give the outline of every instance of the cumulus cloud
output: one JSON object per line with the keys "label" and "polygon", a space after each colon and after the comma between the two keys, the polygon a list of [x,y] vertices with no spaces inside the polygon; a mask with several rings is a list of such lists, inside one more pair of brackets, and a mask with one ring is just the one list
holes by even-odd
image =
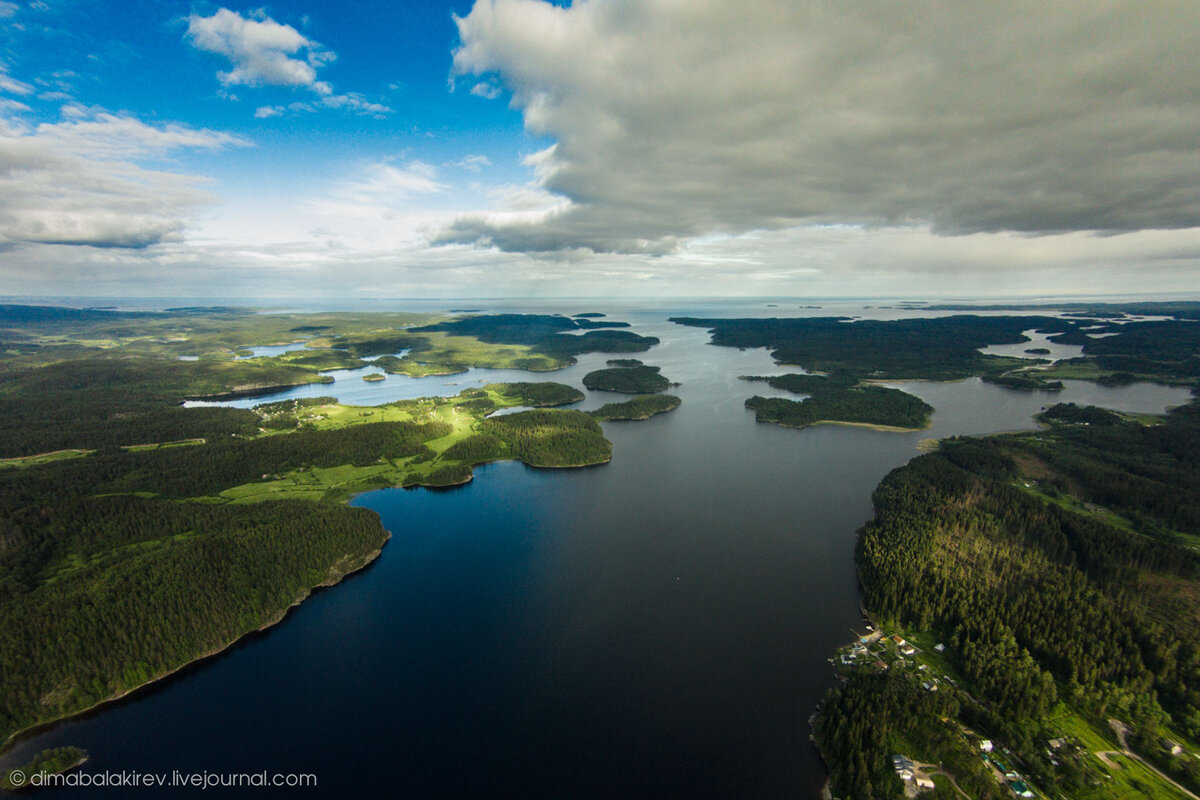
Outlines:
{"label": "cumulus cloud", "polygon": [[505,223],[477,215],[459,220],[441,233],[437,242],[486,242],[507,250],[550,251],[583,247],[599,252],[669,253],[689,236],[825,223],[910,224],[944,234],[1005,231],[1042,235],[1070,231],[1109,232],[1200,227],[1200,62],[1195,57],[1200,19],[1186,3],[961,0],[927,0],[918,4],[693,0],[579,0],[565,9],[540,0],[478,0],[468,15],[457,20],[461,42],[453,57],[455,76],[475,75],[509,88],[530,132],[557,140],[539,167],[539,186],[567,201],[538,220]]}
{"label": "cumulus cloud", "polygon": [[[321,94],[331,93],[328,86],[317,81],[316,69],[334,56],[290,26],[267,18],[259,19],[247,18],[223,8],[207,18],[193,13],[188,19],[187,34],[195,48],[223,56],[233,64],[233,70],[218,73],[218,79],[225,85],[308,87]],[[303,54],[302,58],[292,56]]]}
{"label": "cumulus cloud", "polygon": [[293,27],[277,22],[259,11],[246,18],[224,7],[206,18],[193,13],[188,19],[187,35],[195,48],[223,56],[233,64],[233,70],[216,73],[223,86],[242,85],[253,87],[276,86],[307,89],[318,95],[314,101],[260,107],[255,110],[255,118],[263,119],[293,113],[313,112],[325,108],[342,109],[353,113],[381,118],[392,111],[391,107],[369,100],[357,91],[337,95],[329,82],[318,80],[317,69],[336,59],[336,54],[303,35]]}
{"label": "cumulus cloud", "polygon": [[502,92],[501,88],[493,84],[484,82],[480,82],[473,85],[469,94],[487,99],[496,99]]}
{"label": "cumulus cloud", "polygon": [[32,125],[10,117],[0,119],[0,244],[49,243],[105,247],[138,248],[177,238],[187,223],[184,218],[213,199],[202,187],[202,178],[140,166],[138,162],[160,159],[178,150],[215,149],[246,143],[225,133],[179,125],[149,126],[135,118],[69,105],[61,122]]}

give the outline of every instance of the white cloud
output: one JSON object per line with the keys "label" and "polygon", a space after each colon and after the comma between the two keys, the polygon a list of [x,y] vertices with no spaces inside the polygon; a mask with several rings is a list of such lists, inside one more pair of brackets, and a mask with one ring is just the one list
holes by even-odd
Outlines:
{"label": "white cloud", "polygon": [[[210,17],[203,17],[194,13],[189,17],[187,34],[196,48],[226,57],[234,65],[231,71],[218,73],[219,80],[225,85],[306,87],[323,94],[329,93],[328,86],[317,81],[316,69],[331,59],[332,55],[288,25],[281,24],[269,18],[259,19],[246,18],[222,7]],[[304,51],[305,58],[292,57]]]}
{"label": "white cloud", "polygon": [[151,126],[133,118],[76,106],[67,106],[61,123],[32,126],[12,117],[0,118],[0,244],[27,243],[54,243],[103,247],[142,247],[178,237],[193,210],[214,200],[203,188],[204,178],[143,167],[137,163],[160,159],[178,150],[222,148],[246,143],[228,134],[178,125]]}
{"label": "white cloud", "polygon": [[312,113],[327,108],[343,109],[364,116],[369,116],[380,119],[393,111],[390,107],[369,101],[360,94],[351,92],[343,95],[331,95],[322,97],[315,101],[301,101],[282,105],[258,107],[255,112],[255,118],[268,118],[287,114]]}
{"label": "white cloud", "polygon": [[473,85],[470,90],[470,94],[487,99],[495,99],[502,93],[502,89],[494,84],[484,82],[480,82]]}
{"label": "white cloud", "polygon": [[16,4],[7,0],[0,0],[0,19],[5,19],[12,18],[20,8]]}
{"label": "white cloud", "polygon": [[340,190],[341,194],[366,202],[389,202],[396,199],[406,199],[418,194],[433,193],[443,191],[446,187],[436,181],[438,172],[435,167],[419,160],[413,160],[400,167],[387,163],[379,163],[371,166],[369,176],[362,180],[348,184]]}
{"label": "white cloud", "polygon": [[478,154],[474,154],[466,156],[458,161],[446,165],[457,167],[473,172],[479,172],[482,168],[490,166],[492,162],[486,155]]}
{"label": "white cloud", "polygon": [[31,94],[35,89],[28,84],[13,78],[9,75],[0,66],[0,90],[13,94],[24,96]]}
{"label": "white cloud", "polygon": [[227,57],[234,67],[231,71],[216,73],[223,86],[244,85],[251,87],[276,86],[308,89],[318,96],[314,101],[256,108],[255,117],[261,119],[292,113],[312,112],[324,108],[342,109],[358,114],[380,118],[392,112],[392,108],[369,100],[358,92],[335,94],[331,83],[317,79],[317,70],[336,59],[336,54],[301,34],[294,27],[276,22],[260,10],[247,18],[223,8],[207,18],[193,13],[188,19],[188,36],[195,48]]}
{"label": "white cloud", "polygon": [[558,141],[541,164],[540,185],[570,202],[536,222],[504,225],[470,216],[441,233],[441,242],[488,242],[507,250],[670,253],[691,236],[843,221],[871,225],[914,224],[941,234],[1012,231],[1040,235],[1072,231],[1115,232],[1200,226],[1200,61],[1194,57],[1200,19],[1187,4],[1024,0],[999,5],[989,0],[926,0],[917,4],[694,0],[593,0],[562,8],[540,0],[477,0],[469,15],[457,20],[462,44],[454,55],[455,75],[480,75],[509,89],[529,131]]}

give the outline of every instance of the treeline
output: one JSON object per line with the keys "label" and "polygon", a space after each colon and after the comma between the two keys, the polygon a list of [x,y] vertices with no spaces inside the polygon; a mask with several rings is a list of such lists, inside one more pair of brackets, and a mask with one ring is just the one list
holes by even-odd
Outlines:
{"label": "treeline", "polygon": [[6,536],[0,580],[0,741],[16,731],[75,712],[162,675],[272,621],[315,586],[361,565],[387,539],[376,515],[367,510],[297,501],[267,502],[244,506],[178,503],[127,496],[64,498],[41,507],[23,521],[25,538],[42,556],[34,574],[17,577],[12,560],[28,560],[29,547],[14,552]]}
{"label": "treeline", "polygon": [[561,410],[532,410],[482,420],[478,431],[504,441],[516,457],[530,466],[547,467],[582,466],[606,462],[611,459],[611,443],[606,440],[597,421],[584,412]]}
{"label": "treeline", "polygon": [[[1200,737],[1200,634],[1193,623],[1200,611],[1200,554],[1177,539],[1200,533],[1200,444],[1195,404],[1170,416],[1166,424],[1146,426],[1098,415],[1103,424],[1078,425],[1093,412],[1065,407],[1052,409],[1047,420],[1072,420],[1043,433],[945,441],[938,452],[918,458],[890,474],[875,492],[876,517],[860,531],[856,555],[866,606],[880,618],[917,630],[938,632],[970,695],[959,716],[967,723],[1005,741],[1044,788],[1069,792],[1084,777],[1077,764],[1052,765],[1044,742],[1059,735],[1045,723],[1049,711],[1060,699],[1102,725],[1112,716],[1131,724],[1136,739],[1161,746],[1161,726],[1169,724],[1194,740]],[[822,750],[843,776],[834,793],[877,779],[877,770],[832,736]],[[846,698],[837,698],[825,712],[836,718]]]}
{"label": "treeline", "polygon": [[831,421],[916,429],[927,427],[934,408],[919,398],[897,389],[869,384],[859,384],[856,378],[844,374],[827,377],[812,375],[790,374],[765,378],[748,378],[765,381],[773,387],[810,396],[802,401],[754,396],[745,402],[746,407],[756,412],[756,421],[773,422],[789,427],[803,427],[821,422]]}

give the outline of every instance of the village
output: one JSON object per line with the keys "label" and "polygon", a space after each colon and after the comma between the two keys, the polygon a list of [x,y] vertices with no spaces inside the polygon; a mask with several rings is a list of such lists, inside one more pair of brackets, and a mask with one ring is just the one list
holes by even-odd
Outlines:
{"label": "village", "polygon": [[[886,630],[867,619],[864,634],[855,633],[855,640],[841,648],[831,661],[840,672],[864,669],[906,675],[924,692],[949,691],[972,703],[979,703],[954,676],[946,644],[937,640],[925,647],[907,638],[898,630]],[[1095,759],[1100,774],[1113,790],[1118,790],[1117,776],[1126,776],[1131,770],[1162,780],[1163,797],[1199,798],[1130,750],[1125,741],[1126,727],[1116,720],[1108,720],[1109,731],[1119,744],[1115,747],[1097,738],[1096,731],[1086,727],[1076,728],[1080,721],[1071,720],[1072,724],[1062,723],[1064,733],[1045,742],[1045,753],[1050,764],[1057,768],[1065,762]],[[1031,779],[1016,768],[1019,757],[983,734],[955,719],[959,735],[967,747],[978,755],[991,777],[1013,798],[1059,797],[1036,790]],[[905,797],[914,798],[936,788],[935,778],[944,778],[961,797],[973,800],[958,784],[956,777],[939,763],[923,763],[912,753],[892,753],[891,764],[896,776],[903,782]],[[1179,743],[1169,742],[1173,756],[1200,758],[1200,754],[1187,752]]]}
{"label": "village", "polygon": [[[866,623],[867,633],[858,636],[857,640],[843,647],[831,661],[841,669],[902,670],[926,692],[958,689],[958,683],[949,673],[949,667],[943,657],[947,646],[939,641],[927,652],[898,633],[889,634],[871,623]],[[989,739],[983,737],[959,723],[960,734],[977,750],[998,784],[1007,787],[1013,797],[1032,798],[1041,796],[1031,787],[1027,778],[1007,765],[1003,758],[1006,754]],[[906,754],[898,753],[890,756],[896,776],[904,783],[905,797],[913,798],[936,787],[934,776],[943,775],[961,796],[969,798],[958,786],[954,775],[944,770],[940,764],[922,763]]]}

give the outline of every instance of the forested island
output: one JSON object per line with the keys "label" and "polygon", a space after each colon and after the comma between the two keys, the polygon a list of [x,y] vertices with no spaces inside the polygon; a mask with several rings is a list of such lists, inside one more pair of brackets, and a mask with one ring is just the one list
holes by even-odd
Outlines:
{"label": "forested island", "polygon": [[616,366],[590,372],[583,377],[583,383],[589,389],[631,394],[649,394],[663,391],[671,386],[670,381],[660,374],[660,367],[649,366],[639,363],[629,366]]}
{"label": "forested island", "polygon": [[981,376],[982,381],[1009,388],[1024,391],[1062,391],[1065,387],[1061,381],[1048,381],[1034,373],[1025,373],[1023,374],[1010,374],[1000,375],[988,374]]}
{"label": "forested island", "polygon": [[[536,467],[577,467],[607,462],[612,450],[593,415],[548,407],[578,402],[584,395],[572,386],[541,382],[490,384],[449,397],[433,397],[362,407],[339,404],[331,397],[265,402],[251,409],[181,406],[184,398],[245,395],[326,379],[320,371],[367,366],[360,358],[383,349],[416,373],[483,365],[538,369],[564,365],[582,351],[639,352],[655,341],[624,331],[594,330],[572,336],[560,332],[580,327],[565,317],[524,315],[443,320],[407,314],[261,314],[229,309],[196,309],[149,313],[0,306],[0,663],[0,741],[123,695],[277,621],[318,586],[329,585],[374,560],[389,536],[374,513],[343,504],[356,492],[388,486],[446,486],[470,480],[474,465],[511,458]],[[293,344],[296,349],[280,355],[253,357],[252,347]],[[489,418],[493,411],[516,406],[536,409]]]}
{"label": "forested island", "polygon": [[673,395],[655,394],[635,397],[627,401],[615,403],[608,403],[595,410],[588,413],[597,419],[606,421],[625,420],[642,420],[661,413],[665,413],[673,410],[681,404],[681,399]]}
{"label": "forested island", "polygon": [[777,423],[786,427],[801,428],[820,423],[836,423],[860,425],[899,430],[920,430],[928,427],[934,409],[919,398],[897,389],[865,383],[845,375],[832,376],[788,374],[769,377],[743,377],[750,381],[762,381],[775,388],[809,396],[802,401],[754,396],[745,402],[746,407],[756,412],[756,421]]}

